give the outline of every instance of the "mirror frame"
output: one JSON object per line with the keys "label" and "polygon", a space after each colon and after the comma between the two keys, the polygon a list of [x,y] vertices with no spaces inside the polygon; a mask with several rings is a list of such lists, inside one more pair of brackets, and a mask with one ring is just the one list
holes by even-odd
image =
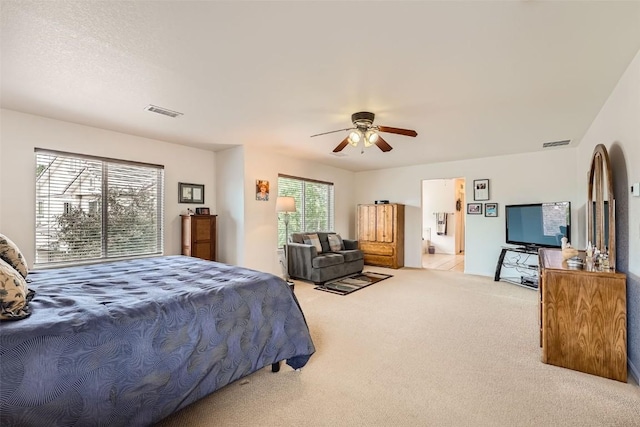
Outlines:
{"label": "mirror frame", "polygon": [[[615,269],[616,252],[615,235],[615,200],[613,190],[613,181],[611,165],[606,147],[602,144],[599,144],[594,148],[588,180],[587,223],[588,231],[587,229],[588,241],[601,251],[607,246],[610,269]],[[605,201],[608,201],[608,241],[605,243]],[[606,199],[604,193],[606,180],[606,188],[607,194]]]}

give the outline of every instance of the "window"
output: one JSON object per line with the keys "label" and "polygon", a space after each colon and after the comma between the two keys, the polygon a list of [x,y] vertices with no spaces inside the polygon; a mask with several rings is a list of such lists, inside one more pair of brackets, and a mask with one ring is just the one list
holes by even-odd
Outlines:
{"label": "window", "polygon": [[[294,196],[297,212],[290,214],[289,233],[309,231],[333,231],[334,225],[334,185],[331,183],[283,175],[278,176],[278,196]],[[286,234],[284,221],[278,220],[278,246],[284,245],[286,238]]]}
{"label": "window", "polygon": [[36,243],[36,266],[64,262],[92,261],[106,259],[161,254],[163,245],[163,196],[164,178],[162,166],[130,162],[36,149],[36,207],[38,214],[35,225]]}

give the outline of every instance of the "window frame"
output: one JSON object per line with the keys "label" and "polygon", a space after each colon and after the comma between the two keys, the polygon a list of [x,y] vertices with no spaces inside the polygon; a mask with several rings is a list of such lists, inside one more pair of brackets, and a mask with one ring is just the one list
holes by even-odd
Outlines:
{"label": "window frame", "polygon": [[[36,215],[34,227],[36,244],[36,254],[33,267],[42,268],[73,264],[101,263],[121,259],[130,259],[164,255],[164,203],[165,199],[164,192],[165,183],[164,166],[156,164],[97,156],[45,149],[35,147],[34,157],[36,170],[35,191],[35,208],[38,213],[43,200],[49,210],[51,195],[44,197],[39,196],[39,180],[41,175],[47,172],[53,163],[43,168],[39,167],[39,155],[56,156],[69,163],[81,165],[83,161],[89,161],[100,164],[101,177],[99,194],[96,195],[98,201],[88,201],[87,211],[89,215],[97,213],[91,207],[100,212],[100,256],[84,256],[73,253],[67,257],[59,255],[59,260],[49,255],[39,258],[39,237],[42,233],[38,230],[44,221],[49,233],[57,233],[59,228],[54,225],[58,218],[49,212],[45,222],[42,215]],[[155,229],[152,233],[155,238],[150,240],[149,249],[136,247],[119,247],[116,256],[109,252],[114,250],[116,243],[109,243],[109,239],[114,237],[113,228],[109,228],[109,205],[110,191],[116,189],[122,191],[125,187],[118,183],[110,184],[110,179],[114,178],[110,173],[109,168],[123,167],[144,168],[149,170],[139,170],[144,179],[155,180],[151,192],[137,194],[146,194],[154,201],[150,206],[151,211],[154,211],[153,222]],[[71,202],[63,202],[63,214],[68,214],[75,208]],[[51,242],[56,240],[50,237],[43,239],[45,243],[43,251],[51,251]],[[93,185],[94,179],[91,175],[89,185]],[[64,179],[69,177],[55,177],[50,179]],[[143,184],[145,181],[137,182],[133,181],[137,184]],[[149,235],[149,225],[147,225],[147,235]],[[81,205],[77,208],[84,212]],[[130,178],[124,174],[125,179]]]}
{"label": "window frame", "polygon": [[[323,231],[334,231],[335,225],[335,185],[331,182],[289,175],[283,174],[278,174],[278,196],[293,196],[295,200],[296,212],[290,214],[289,229],[289,236],[293,233],[300,232]],[[307,202],[307,185],[316,185],[318,184],[327,186],[327,199],[325,204],[326,210],[326,217],[322,219],[328,226],[326,230],[309,229],[310,216],[308,215]],[[297,194],[291,194],[281,180],[294,180],[300,183],[301,189],[301,196]],[[278,247],[281,247],[285,241],[285,225],[283,220],[279,216],[278,225]]]}

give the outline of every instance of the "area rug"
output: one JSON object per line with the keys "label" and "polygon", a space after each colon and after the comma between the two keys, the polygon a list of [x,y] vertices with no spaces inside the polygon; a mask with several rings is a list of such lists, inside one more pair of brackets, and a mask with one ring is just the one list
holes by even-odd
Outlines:
{"label": "area rug", "polygon": [[391,275],[365,271],[361,273],[327,282],[322,286],[316,286],[315,289],[341,295],[347,295],[351,293],[393,276]]}

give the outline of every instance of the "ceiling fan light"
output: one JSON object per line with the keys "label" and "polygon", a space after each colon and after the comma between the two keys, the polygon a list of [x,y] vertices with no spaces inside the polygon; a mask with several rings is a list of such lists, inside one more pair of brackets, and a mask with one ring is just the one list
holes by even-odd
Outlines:
{"label": "ceiling fan light", "polygon": [[359,143],[363,136],[361,131],[359,130],[355,130],[350,133],[349,138],[349,143],[353,146],[357,146],[358,142]]}
{"label": "ceiling fan light", "polygon": [[364,143],[365,147],[369,147],[373,145],[378,141],[379,135],[373,130],[368,130],[365,135],[365,139]]}

